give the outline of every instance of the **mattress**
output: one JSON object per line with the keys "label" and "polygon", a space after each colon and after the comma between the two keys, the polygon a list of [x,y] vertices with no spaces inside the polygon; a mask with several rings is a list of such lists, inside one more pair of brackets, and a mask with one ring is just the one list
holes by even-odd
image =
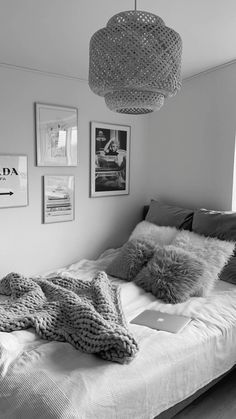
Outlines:
{"label": "mattress", "polygon": [[[137,340],[140,349],[134,360],[128,366],[105,361],[96,356],[79,352],[68,343],[42,340],[35,334],[33,329],[8,333],[0,332],[0,419],[7,419],[97,419],[150,419],[195,393],[198,390],[230,369],[236,362],[236,286],[219,280],[212,294],[206,298],[194,297],[184,303],[173,305],[163,303],[152,295],[144,291],[133,283],[110,278],[121,286],[121,301],[126,318],[128,322],[145,309],[155,309],[163,312],[180,314],[190,316],[192,320],[181,333],[175,334],[155,330],[130,323],[129,328]],[[118,251],[111,248],[94,261],[82,260],[68,267],[47,274],[60,274],[89,279],[99,270],[105,270]]]}

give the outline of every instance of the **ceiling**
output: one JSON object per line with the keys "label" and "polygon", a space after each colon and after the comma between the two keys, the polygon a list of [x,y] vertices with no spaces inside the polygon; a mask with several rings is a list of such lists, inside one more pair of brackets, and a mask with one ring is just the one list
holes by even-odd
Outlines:
{"label": "ceiling", "polygon": [[[89,41],[93,33],[105,25],[111,16],[121,11],[134,9],[134,0],[0,0],[0,64],[28,68],[83,79],[88,79],[88,61]],[[137,9],[145,10],[158,15],[165,21],[166,25],[176,30],[181,35],[183,42],[182,76],[185,78],[236,59],[236,0],[137,0]]]}

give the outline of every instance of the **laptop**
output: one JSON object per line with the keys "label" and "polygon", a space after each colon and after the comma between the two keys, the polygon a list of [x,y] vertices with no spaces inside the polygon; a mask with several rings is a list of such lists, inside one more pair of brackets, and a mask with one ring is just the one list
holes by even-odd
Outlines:
{"label": "laptop", "polygon": [[182,331],[187,324],[191,321],[191,318],[180,315],[164,313],[154,310],[145,310],[143,312],[133,319],[132,319],[130,323],[146,326],[160,331],[165,331],[173,333],[177,333]]}

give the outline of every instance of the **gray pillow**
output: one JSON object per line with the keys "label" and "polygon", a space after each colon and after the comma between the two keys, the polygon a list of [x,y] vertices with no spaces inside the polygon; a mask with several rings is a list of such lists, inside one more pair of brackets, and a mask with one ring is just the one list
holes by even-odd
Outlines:
{"label": "gray pillow", "polygon": [[203,209],[199,209],[194,211],[192,230],[195,232],[206,236],[215,237],[222,240],[236,241],[236,212],[230,212],[216,211]]}
{"label": "gray pillow", "polygon": [[204,269],[203,263],[186,251],[171,245],[168,246],[156,248],[154,255],[138,274],[134,281],[137,285],[141,286],[145,291],[150,292],[165,302],[174,304],[184,302],[192,295],[197,292],[201,283],[201,279]]}
{"label": "gray pillow", "polygon": [[152,200],[147,214],[145,219],[150,222],[156,224],[160,226],[166,226],[175,227],[179,229],[184,229],[191,230],[192,226],[193,210],[187,209],[172,205],[167,204],[156,200]]}
{"label": "gray pillow", "polygon": [[118,255],[108,266],[105,272],[109,275],[117,277],[125,280],[132,281],[143,266],[152,256],[154,252],[155,247],[155,243],[151,240],[136,239],[132,239],[125,243],[121,249]]}

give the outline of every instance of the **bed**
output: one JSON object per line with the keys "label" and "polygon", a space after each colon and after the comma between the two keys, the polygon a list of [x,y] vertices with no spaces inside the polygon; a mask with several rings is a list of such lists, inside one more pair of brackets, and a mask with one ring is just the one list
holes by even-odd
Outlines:
{"label": "bed", "polygon": [[[192,297],[178,304],[168,304],[158,299],[151,293],[146,291],[132,281],[128,282],[113,276],[108,276],[112,283],[119,285],[121,290],[121,303],[129,329],[139,345],[139,351],[131,362],[123,365],[119,363],[106,361],[96,355],[80,352],[67,342],[50,341],[41,339],[32,328],[14,331],[10,333],[0,332],[0,419],[40,419],[129,419],[133,417],[137,419],[170,418],[177,412],[173,408],[194,395],[232,369],[236,363],[236,284],[218,280],[212,292],[206,297]],[[192,317],[192,321],[181,333],[172,334],[129,323],[136,315],[149,308],[172,314],[181,314]],[[107,267],[118,255],[121,249],[109,249],[96,260],[82,260],[66,268],[62,268],[46,274],[49,278],[53,275],[89,280],[99,271],[107,271]],[[0,295],[0,302],[8,298]]]}

